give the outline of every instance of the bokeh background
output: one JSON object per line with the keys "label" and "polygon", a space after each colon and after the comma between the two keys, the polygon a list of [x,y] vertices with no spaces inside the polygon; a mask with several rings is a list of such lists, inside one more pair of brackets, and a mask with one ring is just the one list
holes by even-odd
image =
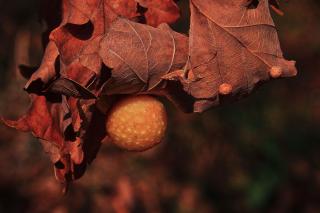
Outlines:
{"label": "bokeh background", "polygon": [[[292,0],[288,3],[282,2],[282,7],[286,15],[282,17],[273,14],[277,25],[282,46],[286,58],[296,60],[299,73],[296,78],[272,81],[264,85],[249,97],[239,102],[219,107],[200,115],[191,115],[183,114],[167,103],[169,116],[169,129],[165,142],[153,150],[142,153],[127,153],[107,144],[103,145],[96,159],[83,178],[75,182],[66,196],[62,196],[61,187],[55,179],[49,157],[43,152],[39,142],[29,134],[15,131],[0,124],[0,212],[53,212],[57,213],[74,212],[152,212],[202,213],[211,212],[297,212],[316,213],[320,212],[320,49],[320,2],[316,0]],[[18,64],[36,65],[40,63],[42,54],[41,33],[45,28],[38,18],[39,0],[20,1],[16,0],[5,1],[0,0],[0,114],[12,118],[22,114],[29,106],[29,99],[22,89],[25,81],[19,74],[16,68]],[[187,1],[179,1],[184,18],[173,27],[187,33]]]}

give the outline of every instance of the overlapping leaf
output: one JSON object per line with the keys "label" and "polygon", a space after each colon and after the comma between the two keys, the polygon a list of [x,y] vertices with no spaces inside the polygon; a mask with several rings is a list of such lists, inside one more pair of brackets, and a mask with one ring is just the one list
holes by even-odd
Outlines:
{"label": "overlapping leaf", "polygon": [[99,52],[104,64],[113,69],[111,78],[106,84],[104,88],[104,94],[110,95],[115,94],[128,94],[149,91],[155,88],[162,80],[162,76],[174,70],[179,69],[184,66],[187,58],[187,38],[184,36],[173,31],[166,25],[162,25],[158,28],[154,28],[149,26],[131,22],[125,19],[118,19],[111,27],[107,34],[103,38],[100,43],[100,48]]}
{"label": "overlapping leaf", "polygon": [[192,79],[179,78],[184,86],[186,91],[192,95],[196,100],[194,107],[195,111],[200,112],[220,103],[223,95],[236,96],[242,96],[250,93],[255,86],[260,82],[266,81],[271,77],[286,77],[296,75],[295,63],[292,61],[287,61],[283,58],[282,53],[274,24],[269,11],[269,5],[267,0],[253,1],[249,4],[245,4],[240,0],[232,0],[228,1],[218,0],[191,0],[191,21],[189,51],[190,57],[190,72],[192,72]]}

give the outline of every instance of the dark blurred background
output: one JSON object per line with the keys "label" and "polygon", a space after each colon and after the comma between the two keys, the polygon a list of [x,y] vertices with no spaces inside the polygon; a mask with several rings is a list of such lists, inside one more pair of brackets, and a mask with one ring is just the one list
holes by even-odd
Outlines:
{"label": "dark blurred background", "polygon": [[[174,212],[180,213],[233,212],[297,212],[316,213],[320,212],[320,39],[320,2],[316,0],[292,0],[281,4],[285,13],[283,17],[273,14],[277,25],[282,46],[286,58],[296,60],[299,73],[296,78],[278,80],[267,83],[250,96],[239,102],[219,107],[200,115],[185,115],[168,104],[169,122],[169,131],[164,143],[152,150],[144,153],[130,153],[121,151],[107,144],[103,145],[96,159],[83,178],[76,182],[66,196],[62,196],[60,185],[54,178],[52,167],[48,156],[43,152],[39,142],[29,134],[17,132],[0,124],[0,212],[53,212],[57,213],[74,212]],[[0,0],[0,114],[12,118],[22,115],[29,105],[28,97],[22,90],[25,81],[19,74],[16,68],[18,64],[36,65],[40,63],[42,54],[41,33],[45,28],[38,20],[38,0],[21,1],[16,0],[6,1]],[[187,32],[187,13],[174,28]],[[182,11],[188,11],[187,1],[179,1]]]}

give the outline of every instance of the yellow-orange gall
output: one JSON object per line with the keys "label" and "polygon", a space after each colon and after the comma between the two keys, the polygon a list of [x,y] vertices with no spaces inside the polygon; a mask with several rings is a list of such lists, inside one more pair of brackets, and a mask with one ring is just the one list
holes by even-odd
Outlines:
{"label": "yellow-orange gall", "polygon": [[278,66],[273,66],[272,68],[271,66],[270,73],[271,77],[274,78],[279,78],[282,74],[282,68]]}
{"label": "yellow-orange gall", "polygon": [[164,105],[154,97],[146,95],[139,95],[125,98],[116,103],[112,108],[108,115],[106,123],[106,130],[112,142],[121,148],[131,151],[143,151],[151,148],[160,143],[164,137],[167,125],[167,114]]}
{"label": "yellow-orange gall", "polygon": [[232,87],[231,85],[227,83],[224,83],[220,85],[219,88],[219,93],[222,95],[227,95],[231,93],[233,88]]}

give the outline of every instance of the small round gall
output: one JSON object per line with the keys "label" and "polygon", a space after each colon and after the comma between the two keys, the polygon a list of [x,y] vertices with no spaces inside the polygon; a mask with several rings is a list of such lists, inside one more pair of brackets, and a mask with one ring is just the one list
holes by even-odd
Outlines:
{"label": "small round gall", "polygon": [[109,112],[106,123],[106,130],[112,142],[119,147],[129,151],[144,151],[153,147],[161,142],[164,137],[167,125],[167,114],[164,105],[154,97],[145,95],[138,95],[125,98],[116,103]]}
{"label": "small round gall", "polygon": [[231,85],[227,83],[224,83],[220,85],[219,88],[219,93],[222,95],[227,95],[231,93],[233,88],[232,87]]}
{"label": "small round gall", "polygon": [[272,68],[271,66],[270,72],[270,76],[273,78],[279,78],[282,74],[282,68],[278,66],[273,66]]}

